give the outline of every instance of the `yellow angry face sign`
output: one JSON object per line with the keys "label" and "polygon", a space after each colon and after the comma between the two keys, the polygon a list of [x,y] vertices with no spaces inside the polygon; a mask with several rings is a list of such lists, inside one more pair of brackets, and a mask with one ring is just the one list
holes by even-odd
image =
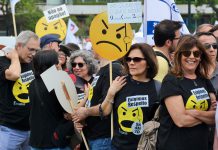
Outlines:
{"label": "yellow angry face sign", "polygon": [[102,57],[107,59],[110,60],[115,60],[120,58],[124,56],[128,51],[131,45],[133,37],[133,33],[130,24],[109,24],[108,21],[108,16],[106,12],[105,12],[96,16],[93,20],[90,27],[90,37],[94,51]]}
{"label": "yellow angry face sign", "polygon": [[63,19],[61,19],[48,23],[45,17],[41,17],[43,18],[40,18],[35,27],[35,32],[40,38],[45,35],[48,34],[53,34],[58,36],[60,40],[64,40],[64,39],[66,36],[66,31],[67,29],[66,24]]}
{"label": "yellow angry face sign", "polygon": [[123,131],[128,132],[133,132],[135,134],[140,134],[142,133],[143,125],[143,113],[141,108],[140,107],[136,107],[128,108],[127,105],[126,101],[122,103],[119,106],[117,111],[118,115],[118,121],[120,126]]}
{"label": "yellow angry face sign", "polygon": [[22,83],[21,79],[18,79],[15,83],[12,90],[14,96],[16,100],[20,102],[21,103],[29,103],[29,94],[28,90],[29,88],[30,82]]}

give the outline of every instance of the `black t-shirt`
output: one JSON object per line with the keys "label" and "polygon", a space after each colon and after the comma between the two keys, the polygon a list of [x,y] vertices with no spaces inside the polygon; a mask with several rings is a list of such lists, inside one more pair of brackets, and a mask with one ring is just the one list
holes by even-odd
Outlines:
{"label": "black t-shirt", "polygon": [[[30,144],[32,147],[39,148],[53,148],[56,146],[52,143],[52,139],[53,133],[55,129],[61,122],[65,121],[63,115],[65,112],[63,108],[61,106],[58,100],[54,91],[48,92],[48,91],[44,83],[41,78],[36,78],[30,85],[29,93],[30,99],[30,132]],[[72,131],[73,129],[73,121],[72,123]]]}
{"label": "black t-shirt", "polygon": [[127,76],[126,80],[127,84],[116,94],[114,101],[113,114],[114,112],[114,136],[112,142],[112,143],[117,149],[128,150],[136,150],[140,138],[143,131],[143,124],[148,121],[149,121],[153,118],[155,111],[159,105],[159,101],[156,90],[154,80],[150,80],[149,82],[141,82],[134,80],[129,76]]}
{"label": "black t-shirt", "polygon": [[164,79],[162,83],[161,91],[160,92],[160,96],[161,102],[163,106],[160,112],[160,127],[158,133],[158,150],[208,150],[208,125],[204,123],[197,125],[193,127],[186,127],[180,128],[175,125],[168,111],[164,102],[164,99],[171,96],[181,95],[184,101],[185,109],[194,109],[206,111],[210,108],[211,102],[209,95],[210,92],[215,92],[213,87],[210,81],[206,79],[198,77],[197,79],[193,80],[184,77],[182,78],[177,78],[172,75],[167,75]]}
{"label": "black t-shirt", "polygon": [[[105,65],[107,66],[102,67],[99,71],[94,78],[89,91],[89,96],[87,101],[86,106],[87,107],[95,106],[103,102],[107,94],[108,89],[110,85],[109,72],[109,65]],[[99,117],[93,117],[91,116],[86,119],[87,125],[86,131],[88,139],[94,139],[101,138],[110,137],[111,130],[110,123],[110,115],[105,117],[101,121],[101,118]],[[116,62],[113,62],[112,65],[112,69],[113,69],[112,73],[113,79],[118,76],[121,75],[121,67],[120,63]]]}
{"label": "black t-shirt", "polygon": [[30,82],[34,79],[34,77],[32,69],[32,64],[25,63],[21,63],[21,73],[20,78],[15,81],[11,81],[6,79],[5,77],[5,73],[6,69],[8,69],[11,63],[11,61],[5,57],[0,57],[0,109],[0,124],[7,127],[11,128],[25,131],[29,130],[29,93],[28,91]]}
{"label": "black t-shirt", "polygon": [[85,89],[85,85],[91,84],[94,78],[93,76],[91,77],[89,81],[87,81],[83,79],[80,77],[76,76],[76,81],[75,85],[78,97],[78,103],[80,103],[80,101],[84,99],[85,95],[84,91]]}

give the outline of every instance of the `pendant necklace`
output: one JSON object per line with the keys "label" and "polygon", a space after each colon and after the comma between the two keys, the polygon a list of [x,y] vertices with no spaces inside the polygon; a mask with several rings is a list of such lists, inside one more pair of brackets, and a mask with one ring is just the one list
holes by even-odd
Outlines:
{"label": "pendant necklace", "polygon": [[198,86],[195,80],[193,80],[194,85],[197,87]]}

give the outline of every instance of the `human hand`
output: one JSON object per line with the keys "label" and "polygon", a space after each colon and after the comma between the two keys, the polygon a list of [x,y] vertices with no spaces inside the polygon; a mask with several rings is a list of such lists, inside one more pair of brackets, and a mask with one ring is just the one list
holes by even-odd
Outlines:
{"label": "human hand", "polygon": [[79,122],[74,122],[74,127],[79,133],[83,130],[81,129],[85,126],[81,123]]}
{"label": "human hand", "polygon": [[64,113],[64,118],[67,120],[72,120],[72,118],[71,114],[67,113]]}
{"label": "human hand", "polygon": [[214,111],[215,111],[217,107],[217,103],[215,99],[214,101],[212,98],[211,102],[211,106],[209,110]]}
{"label": "human hand", "polygon": [[189,109],[191,110],[186,110],[186,113],[191,116],[194,117],[196,117],[198,114],[198,110],[194,109]]}
{"label": "human hand", "polygon": [[74,111],[75,112],[71,114],[74,122],[81,122],[81,121],[86,119],[88,116],[87,108],[83,107],[78,107],[80,108],[75,108]]}
{"label": "human hand", "polygon": [[20,58],[19,57],[17,51],[18,50],[13,49],[12,50],[8,51],[10,50],[5,51],[3,50],[5,52],[5,56],[9,59],[11,60],[16,59]]}
{"label": "human hand", "polygon": [[125,76],[120,76],[116,77],[114,81],[112,83],[109,88],[108,93],[109,94],[113,96],[119,91],[120,91],[121,88],[126,84],[126,80]]}

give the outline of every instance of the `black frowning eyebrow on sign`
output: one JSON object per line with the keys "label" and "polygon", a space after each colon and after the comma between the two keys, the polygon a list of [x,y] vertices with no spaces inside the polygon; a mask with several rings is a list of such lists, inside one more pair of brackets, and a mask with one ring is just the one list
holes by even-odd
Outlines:
{"label": "black frowning eyebrow on sign", "polygon": [[108,29],[108,27],[105,21],[102,19],[102,22],[107,29]]}
{"label": "black frowning eyebrow on sign", "polygon": [[127,111],[124,107],[120,107],[124,110]]}
{"label": "black frowning eyebrow on sign", "polygon": [[117,29],[116,28],[116,32],[117,32],[123,29],[124,28],[126,27],[124,26],[121,27]]}
{"label": "black frowning eyebrow on sign", "polygon": [[41,23],[45,26],[49,26],[47,24],[43,23]]}

